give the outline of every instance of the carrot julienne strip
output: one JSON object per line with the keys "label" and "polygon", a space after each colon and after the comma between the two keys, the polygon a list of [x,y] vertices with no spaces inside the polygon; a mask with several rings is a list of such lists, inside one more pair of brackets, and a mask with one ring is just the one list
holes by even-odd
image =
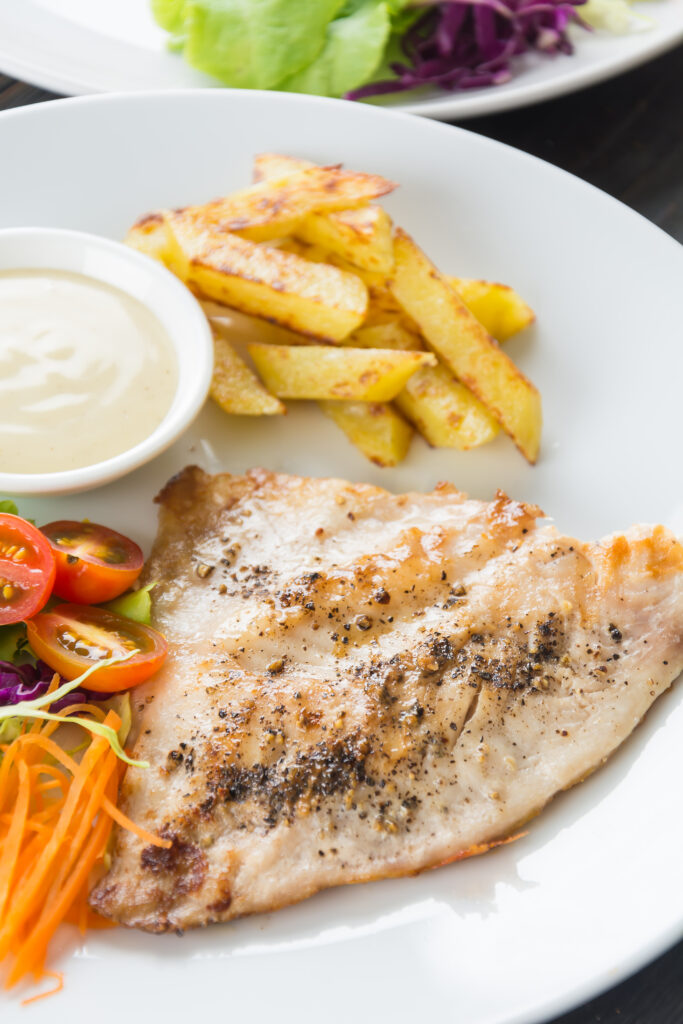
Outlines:
{"label": "carrot julienne strip", "polygon": [[4,984],[9,988],[29,974],[38,980],[48,975],[57,979],[56,987],[24,1001],[24,1005],[61,990],[63,983],[62,975],[44,969],[50,941],[62,921],[74,922],[83,933],[89,927],[105,928],[113,925],[90,910],[88,899],[92,871],[102,862],[114,823],[136,834],[142,842],[168,848],[171,841],[157,837],[131,821],[116,806],[119,784],[124,770],[120,760],[132,763],[119,744],[117,734],[121,722],[116,712],[75,705],[68,710],[90,715],[90,720],[75,717],[70,720],[87,728],[92,736],[79,763],[51,737],[66,717],[34,708],[21,733],[11,742],[1,746],[0,771],[0,960],[12,953],[13,961]]}
{"label": "carrot julienne strip", "polygon": [[62,991],[64,986],[64,977],[62,972],[57,972],[49,970],[45,970],[44,975],[55,979],[56,985],[52,988],[46,991],[25,999],[21,1001],[21,1006],[26,1006],[34,1003],[38,1001],[56,994]]}
{"label": "carrot julienne strip", "polygon": [[166,849],[171,848],[172,844],[170,840],[159,837],[136,824],[119,810],[112,801],[105,797],[102,802],[103,809],[109,814],[112,819],[123,828],[133,833],[146,843]]}
{"label": "carrot julienne strip", "polygon": [[29,772],[25,764],[20,761],[17,766],[19,777],[19,785],[17,799],[13,816],[7,836],[3,842],[3,848],[0,857],[0,921],[6,903],[9,896],[14,873],[15,873],[21,845],[24,835],[30,800],[30,785]]}

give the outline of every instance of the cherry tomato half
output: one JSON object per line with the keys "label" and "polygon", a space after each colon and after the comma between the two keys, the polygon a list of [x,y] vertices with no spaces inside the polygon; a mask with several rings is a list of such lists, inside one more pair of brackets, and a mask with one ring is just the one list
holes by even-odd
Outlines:
{"label": "cherry tomato half", "polygon": [[101,669],[88,678],[86,685],[91,690],[110,693],[130,688],[149,678],[163,664],[167,651],[167,642],[161,634],[152,628],[125,618],[102,608],[72,604],[64,604],[39,614],[26,623],[29,642],[35,654],[54,670],[67,679],[74,679],[97,662],[116,655],[124,655],[135,649],[137,653],[127,660]]}
{"label": "cherry tomato half", "polygon": [[42,609],[50,596],[55,578],[55,560],[49,543],[38,529],[20,517],[3,512],[0,516],[0,625],[15,623],[32,616]]}
{"label": "cherry tomato half", "polygon": [[143,554],[139,546],[126,537],[106,527],[87,522],[57,521],[42,527],[42,532],[48,539],[55,557],[57,569],[54,592],[65,601],[81,604],[95,604],[111,600],[126,591],[137,578],[143,566]]}

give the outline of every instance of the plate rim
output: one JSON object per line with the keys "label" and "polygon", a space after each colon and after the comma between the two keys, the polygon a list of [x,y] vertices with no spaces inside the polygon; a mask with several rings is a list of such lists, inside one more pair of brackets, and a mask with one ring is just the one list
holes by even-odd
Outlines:
{"label": "plate rim", "polygon": [[[192,97],[191,103],[204,104],[206,94],[220,96],[232,101],[261,98],[270,102],[290,104],[321,104],[325,106],[344,104],[342,100],[314,96],[221,88],[207,89],[178,88],[116,93],[99,93],[53,100],[0,112],[0,139],[3,124],[9,120],[49,117],[62,108],[110,105],[133,103],[142,98],[155,101],[161,98],[165,101],[175,96]],[[611,968],[605,968],[572,990],[570,995],[561,994],[529,1010],[525,1010],[509,1018],[507,1024],[540,1024],[561,1013],[567,1012],[615,986],[653,961],[683,937],[683,919],[678,923],[663,929],[661,933]],[[610,194],[557,166],[506,143],[480,135],[462,127],[436,124],[436,131],[462,134],[489,149],[501,147],[521,157],[544,165],[545,169],[572,181],[579,188],[609,200],[636,221],[659,234],[660,238],[668,240],[671,254],[678,253],[678,259],[683,258],[683,245],[657,225]],[[402,110],[369,106],[359,108],[370,112],[359,116],[384,118],[389,115],[395,118],[413,120],[413,116]]]}

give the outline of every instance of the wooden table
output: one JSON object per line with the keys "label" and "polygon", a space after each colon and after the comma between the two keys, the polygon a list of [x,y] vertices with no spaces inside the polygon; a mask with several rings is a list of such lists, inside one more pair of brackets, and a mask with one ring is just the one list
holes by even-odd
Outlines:
{"label": "wooden table", "polygon": [[[683,46],[640,69],[589,90],[539,106],[465,122],[465,127],[532,153],[575,174],[622,200],[683,243]],[[555,1020],[552,1024],[683,1024],[683,942],[620,986],[576,1010]],[[0,76],[0,110],[54,98],[52,93]],[[653,841],[653,870],[656,870],[656,835]],[[672,799],[672,813],[681,813],[675,807]],[[586,930],[591,928],[590,918],[586,919]]]}

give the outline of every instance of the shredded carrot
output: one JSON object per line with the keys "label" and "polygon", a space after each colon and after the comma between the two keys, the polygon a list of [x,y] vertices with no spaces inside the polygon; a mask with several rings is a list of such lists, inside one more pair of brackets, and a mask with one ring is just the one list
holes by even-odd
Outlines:
{"label": "shredded carrot", "polygon": [[[116,806],[122,770],[120,762],[104,736],[93,736],[78,763],[51,738],[58,723],[48,721],[26,724],[22,732],[12,742],[0,746],[0,960],[12,956],[4,987],[10,988],[26,976],[56,978],[56,987],[24,1001],[24,1005],[62,990],[63,977],[45,968],[49,943],[63,920],[77,925],[82,930],[112,926],[89,908],[88,897],[94,870],[100,871],[114,822],[138,836],[143,842],[168,848],[171,844],[130,821]],[[99,721],[117,731],[121,721],[112,710],[106,715],[87,706],[74,706],[68,711],[89,712]]]}
{"label": "shredded carrot", "polygon": [[102,806],[113,820],[123,828],[135,834],[143,841],[148,844],[157,846],[168,850],[172,845],[170,840],[161,838],[146,830],[133,822],[117,808],[115,804],[106,797],[103,797]]}
{"label": "shredded carrot", "polygon": [[61,992],[64,986],[64,977],[62,973],[49,970],[44,970],[44,976],[54,978],[56,982],[54,987],[46,991],[22,1000],[21,1005],[25,1006]]}

